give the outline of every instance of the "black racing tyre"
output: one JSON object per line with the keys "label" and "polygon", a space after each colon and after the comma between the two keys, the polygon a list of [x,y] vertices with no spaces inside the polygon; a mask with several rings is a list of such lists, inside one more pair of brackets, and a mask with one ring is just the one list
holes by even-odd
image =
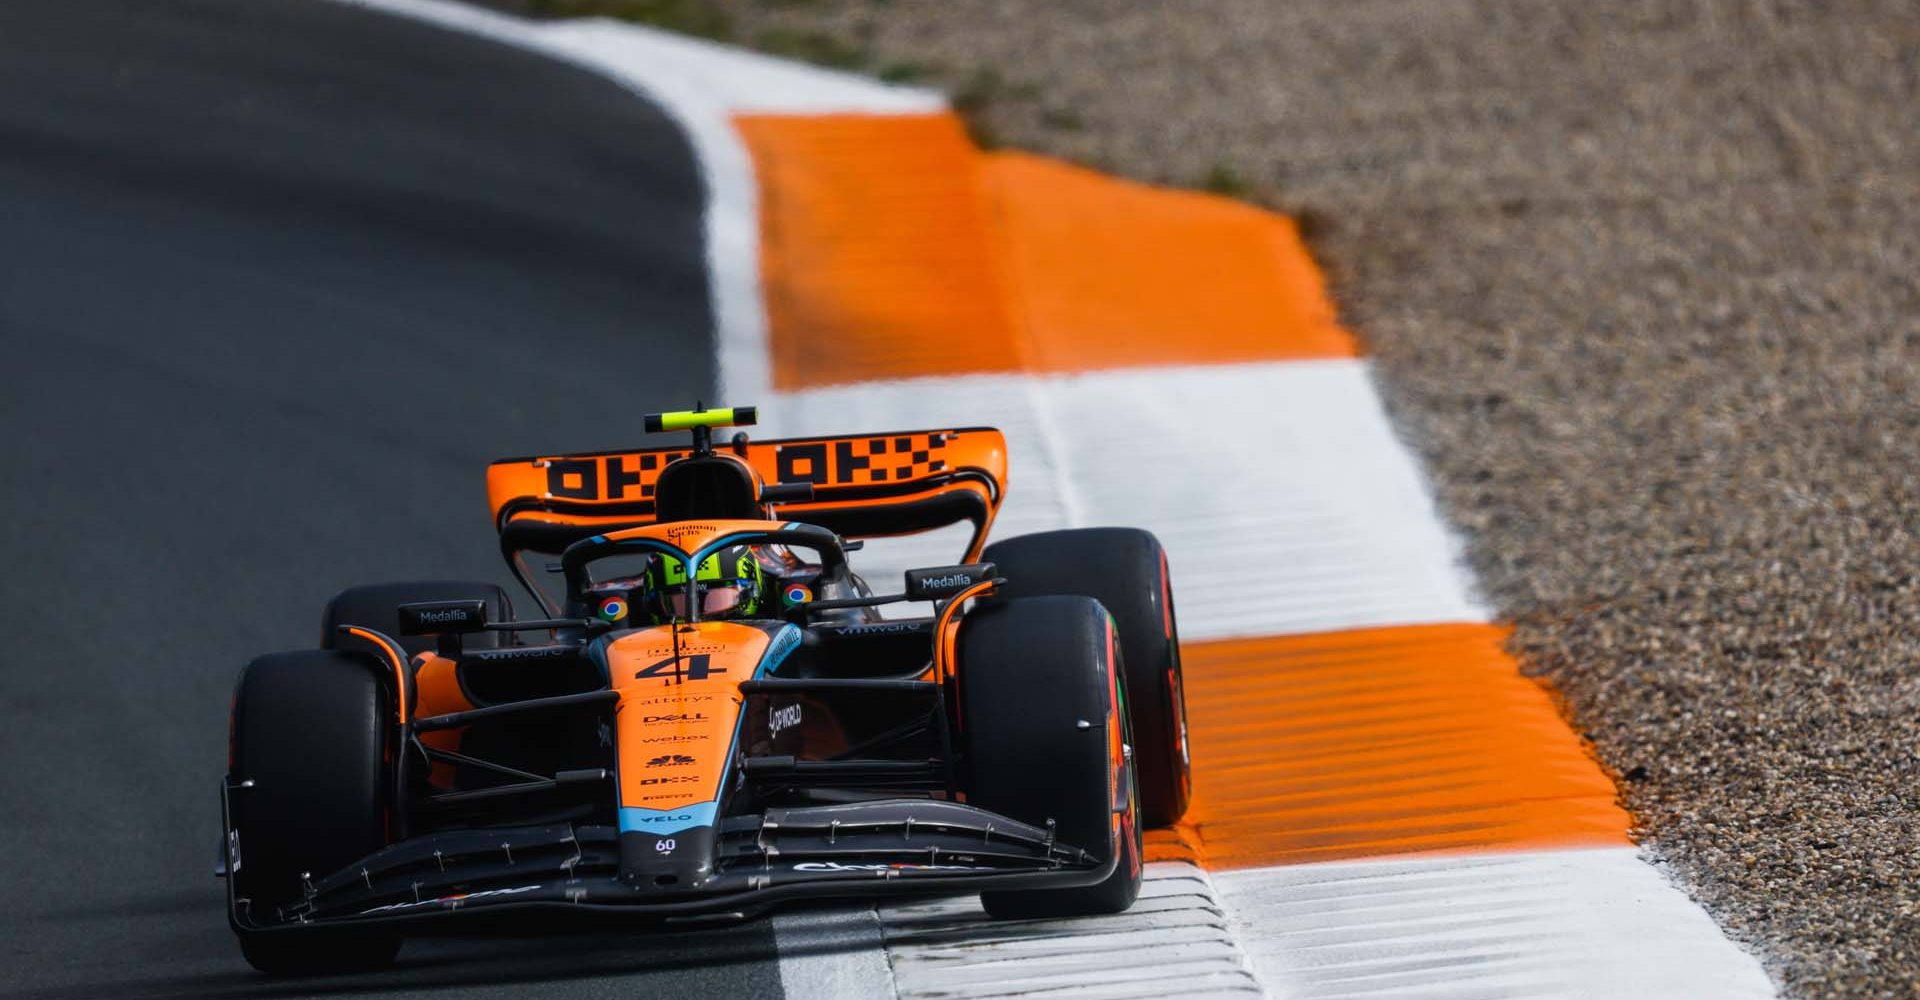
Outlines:
{"label": "black racing tyre", "polygon": [[389,967],[394,963],[403,942],[398,936],[381,932],[330,928],[300,928],[271,933],[243,932],[239,938],[244,959],[257,971],[275,976],[320,976],[375,971]]}
{"label": "black racing tyre", "polygon": [[[489,621],[506,621],[512,618],[511,604],[505,591],[493,583],[449,580],[432,581],[411,581],[351,587],[341,592],[330,601],[323,616],[321,642],[322,649],[362,649],[371,647],[352,637],[337,632],[340,625],[355,625],[381,632],[400,643],[409,656],[435,647],[433,636],[403,636],[399,634],[398,607],[405,604],[439,601],[487,600]],[[469,648],[496,648],[506,633],[482,632],[463,636],[463,645]]]}
{"label": "black racing tyre", "polygon": [[[321,878],[385,846],[389,739],[393,723],[392,700],[382,666],[359,653],[318,650],[271,654],[257,658],[242,673],[233,701],[229,811],[240,862],[228,874],[248,920],[262,924],[277,923],[280,909],[303,899],[303,877]],[[296,975],[357,971],[391,964],[401,943],[396,935],[355,929],[309,928],[263,931],[236,928],[244,956],[255,968],[271,974]]]}
{"label": "black racing tyre", "polygon": [[1120,748],[1127,740],[1124,680],[1115,669],[1110,616],[1095,601],[1070,595],[986,602],[964,618],[958,640],[958,682],[971,804],[1041,827],[1053,819],[1058,842],[1088,850],[1104,860],[1119,854],[1113,873],[1100,883],[1080,888],[985,892],[981,901],[990,915],[1000,918],[1079,916],[1122,912],[1138,897],[1142,875],[1141,827],[1133,768]]}
{"label": "black racing tyre", "polygon": [[988,546],[983,555],[1008,582],[996,592],[1011,597],[1070,594],[1095,598],[1115,617],[1128,689],[1142,811],[1145,822],[1152,827],[1171,826],[1185,814],[1192,794],[1187,722],[1173,594],[1163,548],[1151,532],[1130,528],[1090,528],[1046,532],[1016,537]]}

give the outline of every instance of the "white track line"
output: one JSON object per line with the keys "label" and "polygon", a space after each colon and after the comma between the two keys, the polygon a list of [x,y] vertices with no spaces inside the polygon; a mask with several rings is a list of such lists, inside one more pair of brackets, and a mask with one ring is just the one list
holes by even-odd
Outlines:
{"label": "white track line", "polygon": [[894,1000],[896,987],[879,917],[873,906],[828,908],[776,913],[772,919],[783,991],[787,1000]]}
{"label": "white track line", "polygon": [[994,921],[970,897],[880,907],[880,919],[900,997],[910,1000],[980,1000],[997,997],[1075,998],[1190,997],[1257,997],[1263,994],[1237,948],[1207,873],[1186,862],[1149,863],[1138,902],[1128,912],[1110,917],[1065,921]]}
{"label": "white track line", "polygon": [[[1012,485],[994,537],[1065,527],[1136,524],[1155,531],[1167,548],[1179,602],[1182,637],[1196,639],[1316,632],[1374,626],[1487,620],[1460,560],[1458,539],[1441,524],[1418,468],[1392,433],[1363,361],[1335,360],[1218,367],[1134,369],[1073,376],[933,378],[783,393],[766,411],[773,430],[822,433],[897,426],[964,426],[989,418],[1009,435]],[[951,536],[862,553],[861,566],[875,580],[890,579],[910,565],[936,565],[958,557]]]}
{"label": "white track line", "polygon": [[1630,847],[1311,864],[1217,874],[1215,880],[1262,980],[1279,996],[1297,999],[1530,997],[1743,1000],[1773,997],[1772,986],[1756,961],[1731,946],[1710,919]]}

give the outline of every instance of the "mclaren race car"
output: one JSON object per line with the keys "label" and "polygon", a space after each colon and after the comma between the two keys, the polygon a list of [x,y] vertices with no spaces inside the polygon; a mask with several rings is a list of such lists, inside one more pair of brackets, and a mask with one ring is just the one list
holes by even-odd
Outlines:
{"label": "mclaren race car", "polygon": [[[374,968],[393,961],[403,937],[481,922],[631,919],[681,925],[742,920],[785,900],[976,893],[995,917],[1092,915],[1126,910],[1141,885],[1141,827],[1177,821],[1188,803],[1189,775],[1176,626],[1165,555],[1148,532],[1116,528],[1048,532],[985,544],[1006,484],[1006,443],[997,429],[969,428],[770,441],[714,441],[714,428],[752,424],[752,409],[650,414],[648,431],[690,431],[690,445],[495,461],[487,480],[503,553],[540,610],[516,621],[506,594],[493,584],[435,580],[350,588],[325,609],[320,649],[263,655],[244,668],[234,696],[222,808],[230,922],[251,965],[277,974]],[[972,529],[958,563],[905,572],[899,593],[875,594],[849,563],[865,540],[955,526]]]}

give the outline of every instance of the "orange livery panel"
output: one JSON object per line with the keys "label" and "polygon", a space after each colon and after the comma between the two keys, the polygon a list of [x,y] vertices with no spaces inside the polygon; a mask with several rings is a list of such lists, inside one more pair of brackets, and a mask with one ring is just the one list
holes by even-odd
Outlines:
{"label": "orange livery panel", "polygon": [[621,694],[616,705],[620,826],[623,831],[665,834],[714,823],[744,703],[737,684],[774,665],[801,640],[797,629],[789,625],[762,626],[728,621],[705,621],[651,629],[618,637],[605,650],[611,683]]}
{"label": "orange livery panel", "polygon": [[[962,521],[974,522],[976,540],[981,540],[1003,497],[1008,475],[1005,436],[993,428],[960,428],[744,442],[720,447],[719,454],[740,460],[761,486],[808,487],[812,495],[791,499],[765,498],[777,504],[779,518],[819,524],[852,538],[912,533]],[[517,530],[525,537],[542,528],[613,529],[651,523],[657,518],[656,491],[664,468],[695,454],[685,446],[498,460],[488,470],[489,500],[503,537]],[[548,537],[569,538],[566,531]]]}

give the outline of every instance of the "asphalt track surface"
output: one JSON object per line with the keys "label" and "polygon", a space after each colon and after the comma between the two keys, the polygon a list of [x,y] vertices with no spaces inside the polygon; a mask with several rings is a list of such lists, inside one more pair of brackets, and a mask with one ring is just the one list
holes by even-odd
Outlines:
{"label": "asphalt track surface", "polygon": [[494,456],[634,444],[642,411],[691,402],[714,383],[698,177],[685,138],[655,109],[600,79],[490,43],[324,2],[10,2],[0,8],[0,541],[13,569],[0,580],[8,642],[0,673],[0,993],[31,996],[774,996],[780,991],[770,929],[411,942],[391,973],[323,981],[271,982],[244,966],[226,927],[213,867],[228,698],[238,669],[256,652],[312,645],[325,599],[349,584],[427,575],[505,580],[484,506],[482,466]]}

